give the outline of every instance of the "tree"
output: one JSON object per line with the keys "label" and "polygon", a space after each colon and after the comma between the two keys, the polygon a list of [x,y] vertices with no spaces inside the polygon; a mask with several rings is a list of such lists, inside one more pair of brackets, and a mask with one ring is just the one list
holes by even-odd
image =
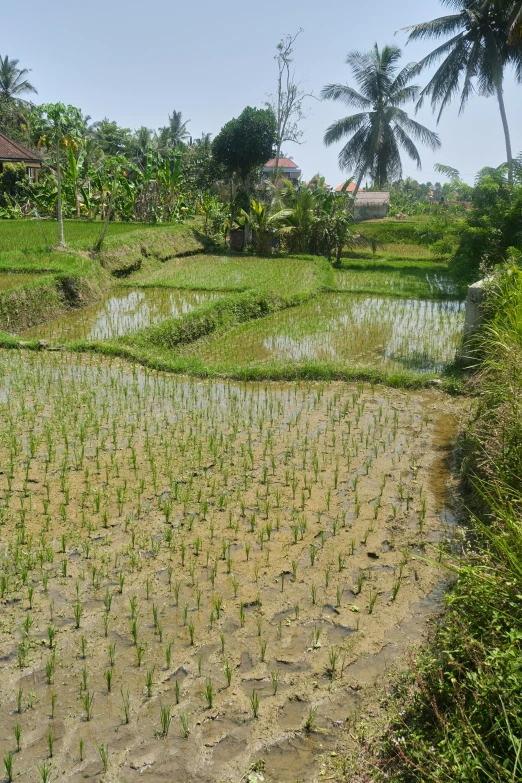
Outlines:
{"label": "tree", "polygon": [[339,154],[339,164],[342,169],[352,169],[357,180],[354,195],[358,192],[363,177],[368,174],[379,187],[402,176],[401,148],[421,168],[420,155],[412,139],[418,140],[433,149],[441,147],[438,135],[412,119],[401,107],[418,96],[421,87],[410,84],[417,67],[411,63],[398,72],[398,63],[401,57],[401,50],[395,46],[386,46],[380,51],[376,43],[374,49],[367,53],[356,51],[348,53],[346,60],[359,87],[359,92],[347,85],[337,84],[326,85],[322,91],[322,99],[331,99],[362,110],[358,113],[341,119],[332,124],[325,133],[324,140],[327,147],[347,136],[351,137]]}
{"label": "tree", "polygon": [[238,118],[234,118],[225,124],[212,143],[212,152],[214,160],[223,166],[230,178],[231,212],[230,223],[232,227],[234,215],[232,187],[234,173],[239,176],[249,206],[250,200],[251,177],[254,170],[264,164],[273,154],[276,137],[276,120],[271,109],[261,109],[246,107]]}
{"label": "tree", "polygon": [[128,154],[132,144],[132,137],[130,129],[118,126],[116,122],[105,118],[100,121],[95,122],[91,127],[91,131],[97,144],[104,154],[112,157],[125,156]]}
{"label": "tree", "polygon": [[66,106],[60,102],[40,105],[34,112],[32,120],[33,133],[37,141],[39,147],[45,147],[54,153],[56,169],[57,193],[57,215],[59,234],[58,246],[65,247],[64,231],[63,226],[62,195],[61,149],[78,145],[78,139],[85,131],[85,121],[80,110],[70,105]]}
{"label": "tree", "polygon": [[0,100],[12,101],[13,100],[19,100],[25,102],[21,96],[30,93],[37,93],[36,89],[26,77],[31,70],[24,68],[22,69],[18,68],[19,60],[14,58],[10,60],[8,54],[4,57],[0,56]]}
{"label": "tree", "polygon": [[503,80],[506,67],[510,64],[514,66],[517,79],[522,82],[522,38],[514,34],[522,19],[522,3],[511,0],[441,0],[443,5],[456,9],[455,13],[406,28],[411,41],[450,37],[419,62],[419,70],[442,62],[420,95],[417,107],[421,106],[425,98],[430,96],[433,110],[438,110],[437,123],[444,110],[455,96],[460,93],[459,112],[463,111],[476,86],[480,95],[487,96],[496,95],[504,133],[510,181],[512,180],[513,159],[510,135],[504,99]]}
{"label": "tree", "polygon": [[169,149],[176,148],[182,143],[186,141],[189,137],[187,126],[190,120],[182,121],[182,112],[180,111],[173,110],[172,115],[169,115],[169,122],[168,126],[161,128],[159,133],[161,143],[169,148]]}
{"label": "tree", "polygon": [[301,28],[296,34],[284,36],[277,45],[277,52],[274,59],[276,60],[278,73],[277,82],[277,93],[273,96],[269,96],[270,100],[266,105],[273,111],[276,119],[276,147],[274,176],[276,180],[278,171],[282,145],[286,142],[300,143],[303,133],[299,128],[299,124],[305,117],[303,110],[303,100],[311,95],[306,93],[300,89],[300,84],[295,82],[295,73],[291,68],[293,49],[297,37],[303,32]]}

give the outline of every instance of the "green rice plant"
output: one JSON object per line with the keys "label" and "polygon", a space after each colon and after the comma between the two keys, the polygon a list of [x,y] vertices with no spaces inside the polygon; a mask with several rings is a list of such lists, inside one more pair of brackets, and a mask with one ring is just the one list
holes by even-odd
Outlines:
{"label": "green rice plant", "polygon": [[165,648],[165,652],[166,668],[169,669],[171,665],[171,656],[173,643],[169,642],[166,646]]}
{"label": "green rice plant", "polygon": [[224,671],[227,682],[228,687],[230,687],[232,676],[232,670],[229,663],[228,659],[226,659],[225,662],[224,667]]}
{"label": "green rice plant", "polygon": [[86,659],[86,640],[84,636],[81,636],[80,640],[80,644],[81,654],[82,659]]}
{"label": "green rice plant", "polygon": [[94,698],[94,693],[86,690],[83,695],[82,700],[85,713],[85,720],[89,722],[92,718]]}
{"label": "green rice plant", "polygon": [[51,758],[53,757],[54,745],[55,737],[53,727],[50,725],[47,730],[46,737],[47,744],[48,748],[49,757]]}
{"label": "green rice plant", "polygon": [[75,628],[79,630],[80,626],[81,618],[83,613],[83,609],[82,605],[80,601],[76,601],[74,608]]}
{"label": "green rice plant", "polygon": [[99,746],[98,745],[98,749],[102,763],[103,768],[103,772],[106,773],[108,768],[108,764],[109,760],[108,755],[108,745],[103,745],[103,744]]}
{"label": "green rice plant", "polygon": [[112,669],[109,669],[105,671],[104,676],[107,686],[107,692],[110,693],[111,691],[112,683],[112,679],[113,673]]}
{"label": "green rice plant", "polygon": [[211,679],[207,678],[205,686],[205,696],[207,703],[208,709],[212,709],[213,706],[214,690]]}
{"label": "green rice plant", "polygon": [[9,752],[4,755],[4,766],[6,777],[7,783],[12,783],[13,779],[13,752]]}
{"label": "green rice plant", "polygon": [[259,700],[259,696],[256,690],[254,688],[250,698],[250,702],[253,715],[254,718],[257,719],[259,715],[259,707],[260,705]]}
{"label": "green rice plant", "polygon": [[193,646],[194,644],[195,625],[193,621],[192,621],[188,623],[188,628],[190,640],[190,645]]}
{"label": "green rice plant", "polygon": [[378,595],[377,591],[371,591],[370,593],[369,602],[368,613],[371,614],[373,613],[374,609],[377,599]]}
{"label": "green rice plant", "polygon": [[181,734],[184,739],[188,739],[190,733],[188,719],[185,713],[180,713]]}
{"label": "green rice plant", "polygon": [[20,686],[17,693],[17,711],[20,715],[21,714],[23,706],[23,690]]}
{"label": "green rice plant", "polygon": [[278,670],[275,670],[271,671],[271,679],[273,695],[275,696],[277,693],[278,688],[279,684],[279,672]]}
{"label": "green rice plant", "polygon": [[139,669],[141,666],[146,649],[145,645],[139,643],[136,647],[136,664]]}
{"label": "green rice plant", "polygon": [[328,660],[329,661],[328,672],[331,680],[333,681],[335,677],[336,669],[338,658],[338,651],[336,647],[331,647],[329,651]]}
{"label": "green rice plant", "polygon": [[47,684],[50,685],[53,683],[55,674],[56,664],[54,650],[48,659],[45,666],[46,678]]}
{"label": "green rice plant", "polygon": [[260,649],[261,661],[264,662],[265,660],[267,645],[267,640],[262,640],[261,644],[260,645]]}
{"label": "green rice plant", "polygon": [[317,553],[317,549],[313,543],[310,547],[310,563],[312,567],[314,566]]}
{"label": "green rice plant", "polygon": [[172,718],[172,705],[168,704],[166,705],[160,704],[160,720],[161,728],[160,737],[167,738]]}
{"label": "green rice plant", "polygon": [[80,736],[79,739],[79,759],[80,763],[83,761],[84,757],[84,741],[82,736]]}
{"label": "green rice plant", "polygon": [[311,732],[314,726],[316,721],[317,711],[317,707],[311,707],[308,712],[306,719],[304,728],[307,733]]}
{"label": "green rice plant", "polygon": [[19,752],[21,747],[21,738],[22,730],[21,725],[18,723],[14,725],[13,730],[15,738],[16,744],[16,751]]}
{"label": "green rice plant", "polygon": [[316,585],[312,583],[311,588],[311,596],[312,604],[314,605],[316,604],[317,596],[317,589]]}
{"label": "green rice plant", "polygon": [[124,719],[124,723],[128,724],[130,720],[130,698],[128,690],[125,693],[122,686],[120,689]]}
{"label": "green rice plant", "polygon": [[114,642],[113,644],[109,644],[108,648],[109,662],[110,666],[114,668],[115,662],[115,656],[116,646]]}
{"label": "green rice plant", "polygon": [[46,760],[37,766],[39,775],[42,783],[50,783],[51,777],[51,766],[48,760]]}
{"label": "green rice plant", "polygon": [[153,684],[154,666],[152,669],[147,670],[146,675],[146,681],[147,695],[149,698],[152,696]]}

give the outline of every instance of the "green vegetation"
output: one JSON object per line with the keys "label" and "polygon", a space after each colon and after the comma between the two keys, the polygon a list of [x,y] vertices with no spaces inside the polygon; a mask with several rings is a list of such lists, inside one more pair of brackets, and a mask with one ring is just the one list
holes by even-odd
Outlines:
{"label": "green vegetation", "polygon": [[469,523],[469,544],[462,557],[452,565],[459,579],[446,598],[447,611],[430,644],[416,662],[409,681],[404,684],[402,716],[395,718],[388,740],[389,779],[404,781],[462,780],[478,783],[493,780],[508,783],[522,779],[522,682],[520,664],[522,653],[522,540],[520,520],[522,497],[522,318],[522,271],[513,265],[501,271],[488,288],[486,323],[477,341],[479,402],[472,422],[463,439],[465,477],[472,511]]}

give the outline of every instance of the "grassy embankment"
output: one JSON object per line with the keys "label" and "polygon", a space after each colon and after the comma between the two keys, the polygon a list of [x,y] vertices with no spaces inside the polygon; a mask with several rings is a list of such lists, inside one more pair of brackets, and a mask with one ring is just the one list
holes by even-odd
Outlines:
{"label": "grassy embankment", "polygon": [[447,611],[430,644],[416,662],[403,688],[400,712],[392,722],[378,778],[382,780],[382,765],[387,781],[450,781],[515,783],[522,778],[522,272],[515,268],[499,273],[487,292],[487,320],[477,342],[476,412],[462,443],[463,474],[469,493],[469,537],[461,559],[454,566],[458,579],[447,597]]}
{"label": "grassy embankment", "polygon": [[[89,251],[99,235],[100,224],[77,221],[65,221],[67,249],[62,251],[51,249],[50,243],[55,241],[56,226],[55,222],[29,221],[3,221],[0,225],[0,272],[7,281],[0,293],[0,329],[12,332],[19,332],[56,317],[68,309],[85,306],[99,299],[103,292],[114,282],[113,277],[143,267],[153,269],[170,257],[202,251],[205,247],[200,236],[188,226],[156,226],[148,228],[135,224],[110,224],[105,251],[98,257],[92,257]],[[13,275],[11,287],[8,282],[9,274]]]}

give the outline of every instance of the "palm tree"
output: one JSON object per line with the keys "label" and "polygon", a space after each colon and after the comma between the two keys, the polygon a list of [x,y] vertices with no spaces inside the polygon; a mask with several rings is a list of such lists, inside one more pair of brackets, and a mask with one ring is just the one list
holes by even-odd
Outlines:
{"label": "palm tree", "polygon": [[18,68],[19,59],[9,59],[8,54],[4,57],[0,56],[0,100],[7,100],[5,101],[18,100],[26,103],[20,96],[26,93],[37,93],[36,89],[26,78],[29,73],[29,69],[24,68],[22,69]]}
{"label": "palm tree", "polygon": [[456,94],[460,93],[460,113],[477,86],[479,94],[486,96],[496,95],[498,102],[504,132],[509,175],[512,179],[513,158],[503,90],[503,80],[505,68],[509,63],[514,66],[517,79],[522,82],[522,38],[515,33],[522,22],[522,2],[510,0],[441,0],[442,4],[457,12],[407,28],[410,40],[440,39],[449,35],[447,40],[436,48],[419,63],[419,69],[442,62],[420,95],[418,107],[422,105],[425,97],[430,96],[433,109],[438,109],[438,122],[444,110]]}
{"label": "palm tree", "polygon": [[355,195],[364,176],[369,173],[375,184],[382,188],[386,183],[400,178],[402,174],[401,147],[420,169],[421,165],[420,155],[412,139],[420,141],[435,150],[441,146],[438,135],[412,119],[401,107],[418,97],[421,88],[410,83],[417,69],[416,64],[409,64],[399,72],[398,65],[402,53],[399,47],[386,45],[382,50],[375,44],[373,49],[366,53],[355,51],[348,53],[346,60],[359,87],[359,91],[347,85],[337,84],[326,85],[322,91],[322,98],[338,101],[361,110],[359,113],[342,118],[331,125],[325,133],[324,142],[328,146],[346,137],[350,137],[338,156],[340,168],[353,170],[357,181]]}
{"label": "palm tree", "polygon": [[191,120],[182,121],[182,112],[180,111],[173,110],[172,115],[169,115],[169,125],[166,127],[161,129],[160,133],[162,140],[167,140],[171,147],[176,147],[190,136],[186,126]]}

